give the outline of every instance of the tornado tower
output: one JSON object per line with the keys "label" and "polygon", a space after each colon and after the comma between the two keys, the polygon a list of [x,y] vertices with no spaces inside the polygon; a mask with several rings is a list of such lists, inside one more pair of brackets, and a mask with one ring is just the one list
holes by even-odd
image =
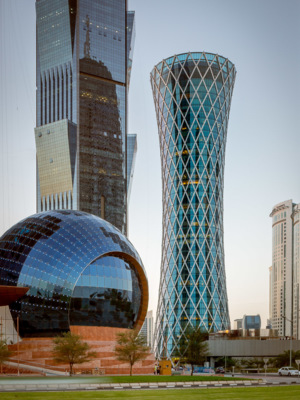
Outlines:
{"label": "tornado tower", "polygon": [[190,52],[167,58],[154,67],[151,73],[151,82],[156,112],[160,144],[163,198],[163,221],[162,254],[159,294],[155,332],[155,343],[156,355],[170,357],[177,353],[179,341],[188,326],[201,327],[209,333],[230,328],[224,260],[223,223],[223,191],[225,151],[229,113],[236,72],[234,65],[227,59],[216,54],[201,52]]}

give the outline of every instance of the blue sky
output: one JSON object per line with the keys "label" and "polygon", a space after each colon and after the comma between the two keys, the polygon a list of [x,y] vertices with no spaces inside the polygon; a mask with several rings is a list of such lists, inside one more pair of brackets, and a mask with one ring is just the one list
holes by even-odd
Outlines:
{"label": "blue sky", "polygon": [[[271,264],[271,220],[269,216],[273,205],[288,198],[300,203],[299,165],[300,125],[298,115],[300,108],[300,53],[299,49],[300,27],[300,2],[296,0],[216,0],[212,1],[192,0],[181,1],[173,0],[129,0],[129,8],[136,11],[136,38],[130,92],[129,119],[129,131],[138,134],[138,152],[129,211],[129,237],[141,255],[147,271],[150,288],[150,308],[156,311],[161,253],[161,179],[159,147],[156,120],[150,84],[150,71],[159,61],[172,55],[189,51],[204,51],[217,53],[230,59],[236,66],[237,74],[230,115],[225,163],[224,206],[225,263],[231,322],[245,314],[261,314],[264,326],[268,315],[268,268]],[[19,220],[35,212],[35,154],[34,137],[35,115],[35,6],[33,0],[0,0],[0,186],[0,234]]]}

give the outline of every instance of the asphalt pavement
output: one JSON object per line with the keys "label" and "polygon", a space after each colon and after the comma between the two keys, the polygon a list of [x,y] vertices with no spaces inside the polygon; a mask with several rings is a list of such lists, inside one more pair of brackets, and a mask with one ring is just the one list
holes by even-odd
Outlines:
{"label": "asphalt pavement", "polygon": [[[278,374],[274,373],[266,373],[268,374],[260,373],[257,373],[253,374],[244,374],[246,375],[235,374],[234,376],[238,378],[260,379],[264,379],[267,383],[271,383],[274,384],[274,382],[289,384],[300,384],[300,377],[296,376],[279,376]],[[231,375],[224,375],[227,376],[233,376]]]}

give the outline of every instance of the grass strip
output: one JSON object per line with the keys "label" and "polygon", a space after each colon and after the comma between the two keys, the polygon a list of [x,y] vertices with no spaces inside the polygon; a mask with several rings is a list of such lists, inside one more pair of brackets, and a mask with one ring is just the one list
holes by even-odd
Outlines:
{"label": "grass strip", "polygon": [[248,388],[204,389],[195,389],[173,390],[174,389],[145,391],[138,390],[130,391],[116,391],[112,392],[106,391],[70,392],[55,392],[1,393],[1,400],[86,400],[108,399],[111,400],[125,399],[132,400],[152,400],[164,398],[164,400],[173,400],[179,397],[183,400],[260,400],[280,400],[284,399],[289,400],[299,399],[300,395],[300,386],[287,386],[285,387],[270,387]]}

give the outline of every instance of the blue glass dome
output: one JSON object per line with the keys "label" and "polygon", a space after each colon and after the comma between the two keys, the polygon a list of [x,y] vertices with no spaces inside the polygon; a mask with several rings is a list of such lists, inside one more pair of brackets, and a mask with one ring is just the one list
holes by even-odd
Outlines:
{"label": "blue glass dome", "polygon": [[57,210],[36,214],[16,224],[0,238],[0,285],[29,287],[29,291],[17,301],[10,304],[10,310],[15,323],[18,315],[20,323],[20,336],[25,337],[54,336],[61,332],[70,330],[70,326],[88,326],[130,328],[141,325],[145,317],[148,301],[148,290],[147,281],[141,259],[132,245],[124,235],[111,224],[95,216],[83,212],[67,210]]}

